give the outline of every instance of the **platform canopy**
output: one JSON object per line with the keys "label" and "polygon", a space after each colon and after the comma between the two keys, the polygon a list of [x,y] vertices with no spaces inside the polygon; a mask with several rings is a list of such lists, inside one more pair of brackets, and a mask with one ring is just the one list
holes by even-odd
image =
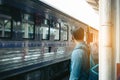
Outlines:
{"label": "platform canopy", "polygon": [[99,8],[99,0],[86,0],[86,1],[98,14]]}

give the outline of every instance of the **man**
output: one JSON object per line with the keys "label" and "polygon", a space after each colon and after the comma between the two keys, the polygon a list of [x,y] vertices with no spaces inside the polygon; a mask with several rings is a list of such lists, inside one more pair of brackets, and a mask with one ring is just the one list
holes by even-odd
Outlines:
{"label": "man", "polygon": [[76,45],[72,53],[71,58],[71,67],[70,76],[69,80],[88,80],[89,76],[89,53],[88,55],[89,51],[88,53],[88,48],[84,41],[84,30],[81,28],[77,28],[79,29],[76,29],[72,31],[71,30],[72,39],[73,41]]}

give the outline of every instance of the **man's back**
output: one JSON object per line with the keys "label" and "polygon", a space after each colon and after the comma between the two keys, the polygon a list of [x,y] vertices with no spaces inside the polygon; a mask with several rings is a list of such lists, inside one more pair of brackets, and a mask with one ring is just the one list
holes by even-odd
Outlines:
{"label": "man's back", "polygon": [[81,44],[76,45],[76,46],[73,51],[71,57],[71,71],[70,80],[88,80],[89,74],[89,62],[88,53],[88,49],[87,45],[83,42],[79,43]]}

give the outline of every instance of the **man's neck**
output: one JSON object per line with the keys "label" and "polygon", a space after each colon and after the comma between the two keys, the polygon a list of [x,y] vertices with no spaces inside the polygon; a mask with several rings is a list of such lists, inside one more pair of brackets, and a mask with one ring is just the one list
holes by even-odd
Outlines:
{"label": "man's neck", "polygon": [[75,41],[75,43],[76,45],[84,41],[82,40],[78,40],[80,41]]}

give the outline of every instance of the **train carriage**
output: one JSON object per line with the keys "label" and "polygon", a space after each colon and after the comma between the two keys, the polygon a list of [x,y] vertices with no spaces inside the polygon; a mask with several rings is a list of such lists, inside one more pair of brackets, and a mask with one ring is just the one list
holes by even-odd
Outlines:
{"label": "train carriage", "polygon": [[[0,0],[0,79],[4,79],[8,80],[12,78],[12,80],[13,80],[17,79],[13,76],[18,76],[17,80],[38,80],[38,79],[42,80],[53,79],[53,75],[54,77],[56,72],[56,76],[67,70],[68,72],[68,67],[69,61],[72,49],[74,45],[71,41],[70,33],[71,29],[73,29],[77,27],[82,27],[85,31],[85,39],[86,43],[90,44],[90,42],[96,42],[98,39],[98,31],[92,28],[88,25],[54,8],[40,1],[36,0]],[[62,71],[58,70],[57,69],[58,66],[60,69],[64,69]],[[92,39],[88,39],[90,34],[91,37],[92,35]],[[46,68],[43,68],[47,66],[50,67]],[[49,76],[46,79],[45,76]],[[48,65],[53,65],[52,67]],[[45,77],[40,77],[40,76],[44,76]],[[58,65],[54,65],[52,64],[56,64]],[[45,73],[42,72],[45,71]]]}

